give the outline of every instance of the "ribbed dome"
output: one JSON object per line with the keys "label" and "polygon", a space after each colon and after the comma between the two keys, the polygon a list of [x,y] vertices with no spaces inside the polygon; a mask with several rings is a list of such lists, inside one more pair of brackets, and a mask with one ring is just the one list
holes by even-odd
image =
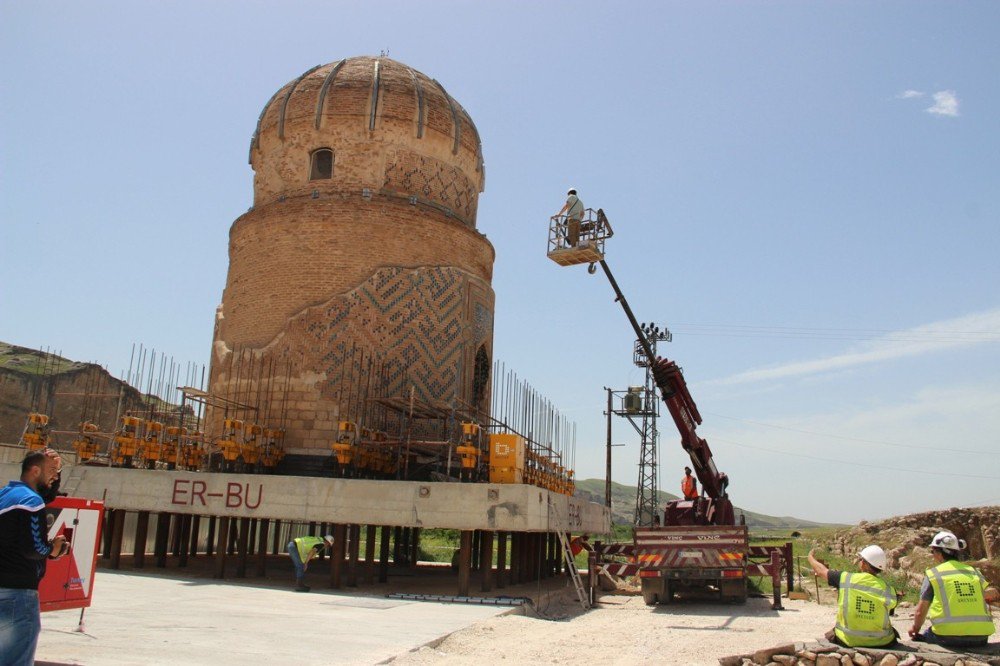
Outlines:
{"label": "ribbed dome", "polygon": [[[250,147],[250,163],[255,172],[255,206],[276,198],[366,188],[379,192],[387,189],[397,194],[422,197],[427,185],[406,177],[411,170],[426,171],[425,159],[461,172],[471,190],[482,192],[485,180],[480,136],[469,114],[437,81],[397,61],[384,57],[355,57],[311,68],[279,89],[262,109]],[[333,177],[323,184],[309,179],[309,160],[313,151],[326,148],[334,152]]]}

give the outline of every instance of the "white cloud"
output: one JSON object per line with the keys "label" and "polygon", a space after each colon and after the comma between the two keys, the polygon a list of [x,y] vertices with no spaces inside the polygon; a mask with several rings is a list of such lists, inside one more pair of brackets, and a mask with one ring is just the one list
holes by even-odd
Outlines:
{"label": "white cloud", "polygon": [[924,96],[923,92],[911,89],[909,89],[897,95],[897,99],[905,99],[920,98]]}
{"label": "white cloud", "polygon": [[933,93],[934,105],[926,109],[927,112],[936,115],[955,117],[959,116],[959,101],[954,91],[948,90],[946,91],[940,91]]}
{"label": "white cloud", "polygon": [[806,377],[900,358],[924,355],[940,351],[986,343],[1000,342],[1000,308],[947,320],[925,324],[909,329],[889,333],[841,354],[812,360],[794,362],[767,368],[752,369],[729,377],[704,383],[728,385],[796,377]]}

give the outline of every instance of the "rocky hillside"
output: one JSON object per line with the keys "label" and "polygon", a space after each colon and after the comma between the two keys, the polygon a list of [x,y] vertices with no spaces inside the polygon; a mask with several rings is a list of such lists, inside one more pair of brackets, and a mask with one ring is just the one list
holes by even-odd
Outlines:
{"label": "rocky hillside", "polygon": [[895,517],[877,522],[861,522],[858,526],[835,533],[830,539],[828,546],[831,551],[845,557],[852,557],[864,546],[873,543],[880,545],[885,549],[890,569],[900,570],[915,582],[921,580],[925,569],[933,563],[927,546],[934,534],[943,529],[950,530],[969,544],[964,559],[980,569],[992,583],[1000,585],[1000,506],[974,508],[954,508]]}
{"label": "rocky hillside", "polygon": [[67,448],[82,421],[88,420],[98,424],[104,432],[114,428],[116,414],[120,404],[128,404],[144,410],[149,404],[136,390],[110,375],[97,364],[74,362],[56,355],[0,342],[0,443],[18,444],[30,412],[39,411],[50,416],[50,425],[57,447]]}
{"label": "rocky hillside", "polygon": [[[612,482],[612,522],[621,525],[631,525],[634,518],[636,487],[624,485]],[[799,518],[785,516],[781,517],[769,516],[736,507],[737,517],[741,512],[746,516],[747,526],[761,528],[797,528],[822,526],[823,524]],[[585,479],[577,482],[576,496],[601,504],[605,502],[605,479]],[[668,500],[677,499],[677,496],[663,491],[658,491],[658,505],[662,507]]]}

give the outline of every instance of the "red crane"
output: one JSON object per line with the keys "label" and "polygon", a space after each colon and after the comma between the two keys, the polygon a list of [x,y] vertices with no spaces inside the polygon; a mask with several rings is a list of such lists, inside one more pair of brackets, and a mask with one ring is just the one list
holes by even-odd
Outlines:
{"label": "red crane", "polygon": [[734,509],[727,493],[728,476],[718,471],[707,441],[696,433],[696,428],[703,420],[690,393],[681,370],[674,361],[659,358],[653,366],[653,376],[662,397],[681,437],[681,444],[690,456],[693,469],[702,487],[702,495],[692,500],[678,499],[667,503],[664,516],[664,525],[735,525]]}

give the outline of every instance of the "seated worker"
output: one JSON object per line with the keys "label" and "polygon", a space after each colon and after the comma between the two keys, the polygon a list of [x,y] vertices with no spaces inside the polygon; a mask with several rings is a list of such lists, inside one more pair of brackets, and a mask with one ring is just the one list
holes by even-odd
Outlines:
{"label": "seated worker", "polygon": [[[912,625],[908,632],[913,640],[935,643],[948,647],[962,647],[986,645],[989,637],[996,631],[987,603],[996,603],[1000,598],[1000,593],[996,588],[988,587],[987,581],[977,569],[958,561],[959,552],[965,549],[966,543],[948,531],[941,531],[932,538],[930,548],[936,565],[926,571]],[[923,633],[919,633],[924,621],[929,618],[931,626]]]}
{"label": "seated worker", "polygon": [[557,213],[555,217],[565,214],[567,230],[566,235],[568,245],[572,247],[578,244],[580,236],[580,227],[585,209],[582,201],[578,198],[576,188],[570,188],[567,193],[567,199],[561,210]]}
{"label": "seated worker", "polygon": [[330,534],[322,538],[311,536],[298,537],[290,541],[287,545],[287,549],[295,570],[297,592],[310,592],[310,587],[305,585],[304,576],[310,560],[321,552],[325,548],[332,548],[334,537]]}
{"label": "seated worker", "polygon": [[808,561],[816,575],[824,577],[829,585],[838,589],[836,627],[825,635],[828,641],[848,647],[886,647],[895,644],[898,636],[889,619],[890,613],[897,604],[896,592],[878,575],[886,566],[886,557],[882,548],[876,545],[869,545],[860,551],[858,558],[860,573],[843,572],[830,569],[814,557],[815,548],[808,553]]}
{"label": "seated worker", "polygon": [[684,469],[685,475],[682,479],[681,488],[684,500],[692,500],[698,498],[697,481],[693,476],[691,468],[685,467]]}

